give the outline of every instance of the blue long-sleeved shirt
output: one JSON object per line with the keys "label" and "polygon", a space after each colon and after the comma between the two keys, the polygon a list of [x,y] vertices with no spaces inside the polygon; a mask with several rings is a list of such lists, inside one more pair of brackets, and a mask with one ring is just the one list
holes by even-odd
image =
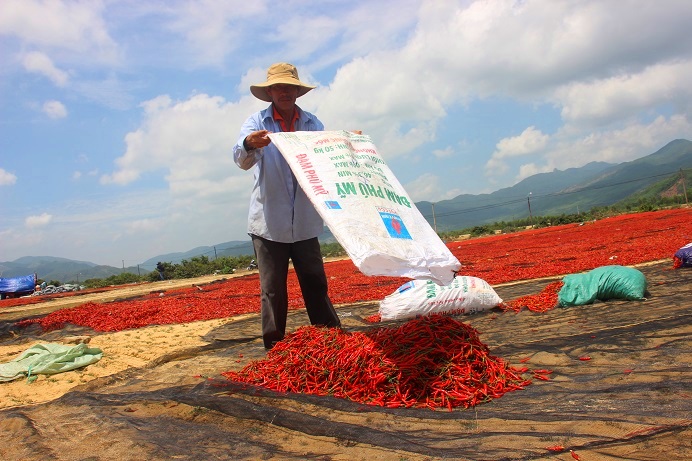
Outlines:
{"label": "blue long-sleeved shirt", "polygon": [[[241,127],[239,139],[233,149],[234,161],[241,169],[248,170],[254,166],[254,183],[251,195],[248,220],[248,233],[273,241],[291,243],[316,237],[323,232],[323,221],[303,191],[298,185],[287,163],[277,148],[271,143],[264,148],[248,151],[243,147],[243,142],[247,135],[254,131],[267,130],[274,133],[283,131],[280,122],[273,118],[273,111],[271,106],[250,116]],[[299,115],[294,131],[323,131],[324,127],[321,121],[314,115],[297,108]]]}

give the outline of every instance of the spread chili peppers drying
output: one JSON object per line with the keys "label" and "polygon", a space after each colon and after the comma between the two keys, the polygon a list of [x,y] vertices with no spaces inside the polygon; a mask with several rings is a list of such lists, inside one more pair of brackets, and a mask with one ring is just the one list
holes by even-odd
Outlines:
{"label": "spread chili peppers drying", "polygon": [[501,359],[490,354],[487,346],[481,342],[475,329],[448,316],[432,315],[409,321],[396,328],[381,328],[362,333],[308,326],[297,329],[269,351],[266,359],[253,362],[241,370],[222,373],[228,379],[265,387],[276,391],[328,395],[366,404],[390,407],[426,407],[430,409],[468,407],[500,397],[507,392],[524,388],[532,382],[522,377],[528,368],[513,368]]}
{"label": "spread chili peppers drying", "polygon": [[[492,285],[511,281],[579,272],[614,263],[628,265],[666,258],[683,244],[689,241],[689,208],[617,216],[582,225],[566,225],[509,234],[449,243],[449,248],[462,262],[462,273],[483,279]],[[87,304],[71,309],[64,309],[40,318],[29,319],[18,322],[18,327],[38,323],[46,330],[62,328],[65,323],[87,326],[99,331],[115,331],[158,324],[177,323],[226,317],[259,311],[259,281],[257,275],[228,279],[218,284],[204,286],[202,292],[195,288],[166,291],[164,298],[157,292],[148,297],[102,304]],[[406,279],[390,277],[368,277],[361,273],[350,260],[326,263],[326,271],[329,278],[329,294],[334,305],[380,299],[394,291]],[[532,310],[547,309],[552,301],[551,286],[537,297],[514,300],[509,307],[513,309],[521,308],[521,304]],[[291,271],[289,277],[289,308],[300,308],[304,306],[295,273]],[[9,306],[8,302],[24,302],[26,298],[0,301],[0,309]]]}
{"label": "spread chili peppers drying", "polygon": [[560,281],[549,283],[539,294],[522,296],[508,302],[500,307],[504,310],[513,310],[519,312],[523,306],[534,312],[545,312],[554,308],[558,305],[558,295],[564,283]]}

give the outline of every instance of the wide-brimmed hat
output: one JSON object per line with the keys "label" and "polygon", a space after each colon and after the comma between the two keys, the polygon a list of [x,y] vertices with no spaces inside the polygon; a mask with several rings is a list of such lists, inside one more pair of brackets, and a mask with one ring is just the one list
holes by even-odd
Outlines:
{"label": "wide-brimmed hat", "polygon": [[303,83],[299,79],[296,67],[288,63],[276,63],[269,67],[267,74],[267,81],[259,84],[251,85],[250,88],[252,94],[259,99],[268,102],[273,102],[266,90],[269,86],[277,84],[285,84],[299,86],[298,98],[317,87]]}

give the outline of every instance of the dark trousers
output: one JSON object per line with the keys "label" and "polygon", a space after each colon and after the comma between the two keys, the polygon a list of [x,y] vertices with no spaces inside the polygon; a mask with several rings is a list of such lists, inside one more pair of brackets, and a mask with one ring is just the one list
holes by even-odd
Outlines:
{"label": "dark trousers", "polygon": [[328,286],[319,244],[317,238],[291,243],[276,242],[252,235],[252,239],[260,277],[262,333],[265,348],[269,349],[285,335],[288,307],[288,298],[287,283],[289,260],[291,260],[299,282],[311,324],[332,327],[340,327],[340,321],[328,296]]}

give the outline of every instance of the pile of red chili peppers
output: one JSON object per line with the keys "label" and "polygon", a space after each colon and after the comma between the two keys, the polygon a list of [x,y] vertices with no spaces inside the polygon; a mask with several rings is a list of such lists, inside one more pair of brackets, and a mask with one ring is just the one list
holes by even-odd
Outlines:
{"label": "pile of red chili peppers", "polygon": [[518,312],[524,307],[533,312],[545,312],[554,308],[558,305],[558,294],[564,284],[561,280],[548,284],[539,294],[522,296],[505,303],[500,306],[503,310],[511,310]]}
{"label": "pile of red chili peppers", "polygon": [[[500,397],[507,392],[524,388],[532,382],[521,375],[529,372],[528,368],[513,368],[501,359],[490,354],[487,346],[481,342],[475,329],[448,316],[432,315],[412,320],[396,328],[381,328],[362,333],[308,326],[297,329],[268,352],[266,359],[252,362],[241,370],[222,373],[226,378],[234,381],[256,385],[277,391],[334,396],[365,404],[389,407],[420,407],[434,409],[442,408],[469,407]],[[533,376],[548,374],[549,370],[536,370]]]}

